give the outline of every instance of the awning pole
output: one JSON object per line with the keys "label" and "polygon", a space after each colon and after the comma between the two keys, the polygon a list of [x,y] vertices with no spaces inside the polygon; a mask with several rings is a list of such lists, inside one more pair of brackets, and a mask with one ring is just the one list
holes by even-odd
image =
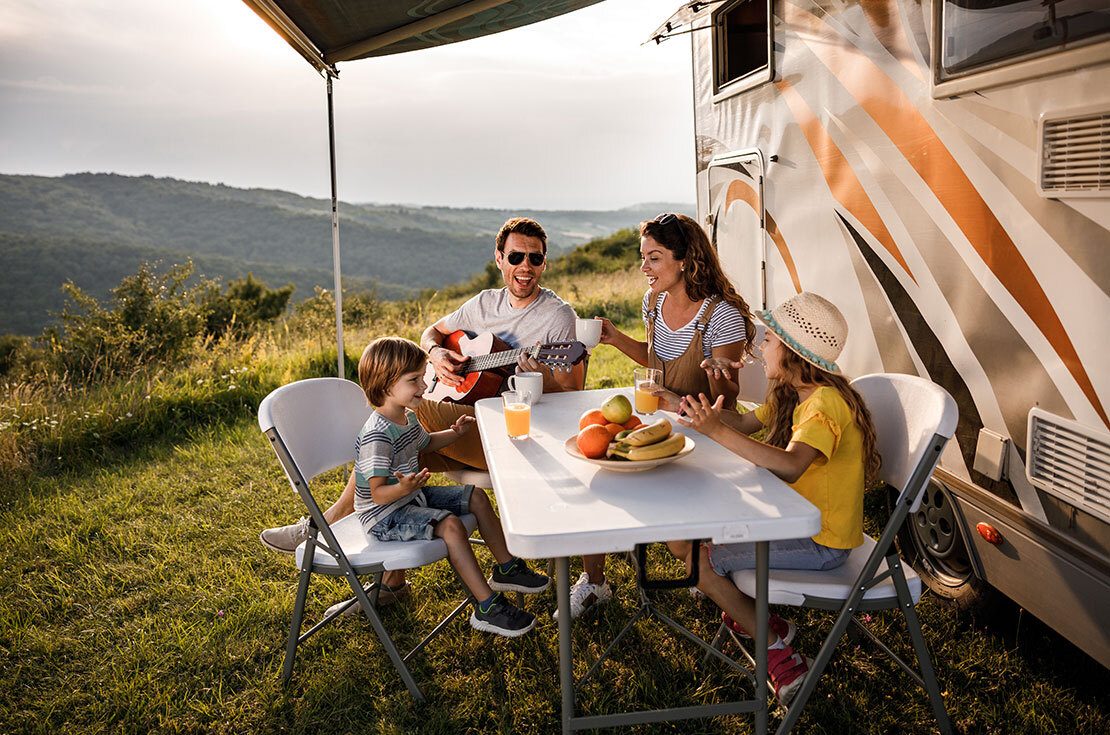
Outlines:
{"label": "awning pole", "polygon": [[332,76],[329,72],[326,76],[330,161],[332,237],[334,289],[336,323],[337,363],[337,374],[340,379],[345,378],[345,361],[343,331],[341,270],[339,228],[336,165],[335,136]]}

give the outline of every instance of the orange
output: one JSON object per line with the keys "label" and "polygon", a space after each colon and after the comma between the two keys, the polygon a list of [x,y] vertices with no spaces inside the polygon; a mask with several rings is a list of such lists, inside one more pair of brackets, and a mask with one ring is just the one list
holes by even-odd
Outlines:
{"label": "orange", "polygon": [[585,456],[591,458],[603,458],[613,437],[603,425],[588,425],[579,432],[576,442],[579,450]]}
{"label": "orange", "polygon": [[586,411],[580,418],[579,427],[581,429],[591,425],[596,425],[603,426],[609,423],[602,412],[596,409]]}
{"label": "orange", "polygon": [[612,437],[615,437],[619,433],[625,429],[621,424],[613,423],[609,423],[604,426]]}
{"label": "orange", "polygon": [[643,425],[643,423],[637,416],[633,415],[628,421],[623,424],[623,429],[629,430],[633,430]]}

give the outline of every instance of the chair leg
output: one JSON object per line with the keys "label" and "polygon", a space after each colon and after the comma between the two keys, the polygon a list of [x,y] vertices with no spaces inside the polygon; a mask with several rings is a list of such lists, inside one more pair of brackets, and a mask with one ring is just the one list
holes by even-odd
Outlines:
{"label": "chair leg", "polygon": [[901,559],[897,555],[887,556],[887,563],[892,572],[892,580],[896,588],[910,637],[914,647],[920,670],[940,732],[944,735],[949,735],[952,731],[952,726],[946,711],[929,650],[925,641],[904,574]]}
{"label": "chair leg", "polygon": [[300,574],[292,619],[290,625],[289,636],[287,642],[282,674],[282,681],[283,685],[288,683],[292,675],[297,647],[304,616],[304,610],[311,574],[310,565],[308,569],[303,569]]}
{"label": "chair leg", "polygon": [[839,613],[837,619],[817,655],[799,690],[788,707],[786,716],[776,731],[776,735],[785,735],[789,733],[798,720],[824,669],[830,661],[836,647],[848,628],[855,608],[864,593],[857,589]]}
{"label": "chair leg", "polygon": [[[720,651],[723,647],[723,642],[726,630],[726,625],[722,622],[719,627],[709,645],[712,648]],[[702,658],[701,665],[705,666],[710,658],[711,654],[707,651]]]}
{"label": "chair leg", "polygon": [[352,570],[348,569],[346,575],[348,581],[366,616],[400,676],[411,695],[417,702],[424,702],[425,698],[416,683],[402,657],[385,628],[379,616],[375,606],[371,604],[370,599],[357,577]]}

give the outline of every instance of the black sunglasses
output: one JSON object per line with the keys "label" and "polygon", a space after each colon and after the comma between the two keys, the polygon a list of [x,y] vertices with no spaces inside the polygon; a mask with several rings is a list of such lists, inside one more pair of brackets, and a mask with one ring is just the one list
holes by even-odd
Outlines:
{"label": "black sunglasses", "polygon": [[653,222],[665,226],[677,221],[678,217],[672,213],[661,213],[654,218]]}
{"label": "black sunglasses", "polygon": [[[506,258],[510,265],[516,266],[521,264],[524,260],[526,253],[522,251],[514,251],[507,254]],[[545,254],[533,252],[527,254],[529,262],[533,267],[540,267],[545,261]]]}

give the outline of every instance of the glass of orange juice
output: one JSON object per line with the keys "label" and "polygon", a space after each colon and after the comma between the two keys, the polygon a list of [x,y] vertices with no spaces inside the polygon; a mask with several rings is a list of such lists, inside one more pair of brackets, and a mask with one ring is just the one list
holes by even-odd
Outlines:
{"label": "glass of orange juice", "polygon": [[512,439],[527,439],[530,431],[530,417],[532,398],[532,393],[528,391],[508,391],[502,393],[503,403],[503,408],[508,436]]}
{"label": "glass of orange juice", "polygon": [[662,387],[662,370],[651,368],[637,368],[634,372],[634,404],[636,412],[643,415],[653,414],[659,407],[659,397],[651,393]]}

